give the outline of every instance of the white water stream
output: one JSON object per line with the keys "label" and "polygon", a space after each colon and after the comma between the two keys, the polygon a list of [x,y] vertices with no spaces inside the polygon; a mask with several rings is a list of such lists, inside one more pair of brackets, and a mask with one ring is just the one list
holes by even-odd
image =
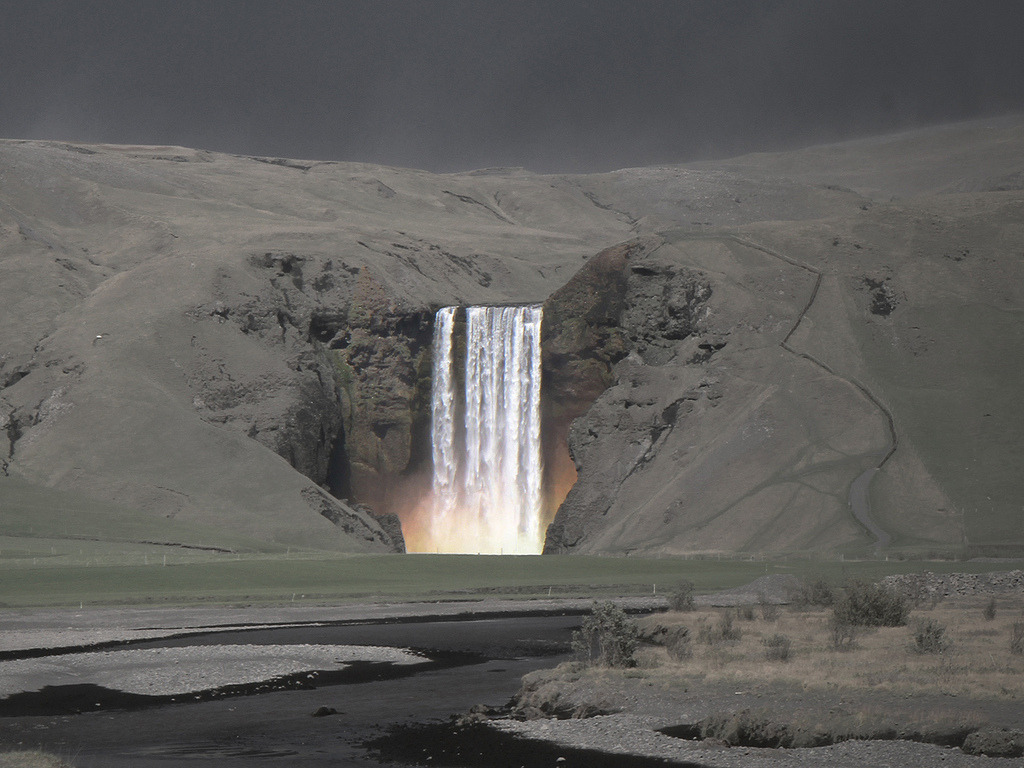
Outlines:
{"label": "white water stream", "polygon": [[[540,305],[505,307],[466,307],[466,338],[464,376],[458,378],[453,350],[456,307],[441,308],[436,315],[433,347],[432,412],[433,505],[429,525],[433,551],[478,553],[533,554],[542,551],[541,486],[542,478],[540,408],[541,363],[540,336],[542,313]],[[461,378],[461,393],[455,383]]]}

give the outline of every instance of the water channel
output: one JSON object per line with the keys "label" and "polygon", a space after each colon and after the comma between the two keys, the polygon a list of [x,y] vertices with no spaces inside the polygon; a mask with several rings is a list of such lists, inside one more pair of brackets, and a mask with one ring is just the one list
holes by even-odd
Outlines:
{"label": "water channel", "polygon": [[[286,627],[210,633],[206,635],[133,644],[131,648],[161,648],[202,645],[260,644],[270,645],[319,644],[397,646],[423,650],[434,663],[406,670],[370,665],[344,682],[299,690],[284,690],[183,703],[137,704],[110,697],[93,711],[75,714],[71,690],[52,689],[36,702],[55,714],[0,717],[0,744],[7,748],[40,748],[71,760],[79,768],[196,768],[213,764],[242,768],[278,765],[343,767],[381,765],[380,757],[364,745],[370,740],[388,735],[395,725],[442,723],[478,704],[501,705],[519,688],[521,676],[532,670],[556,664],[566,658],[572,629],[579,624],[579,616],[562,615]],[[60,714],[62,696],[72,703]],[[313,716],[316,711],[336,711],[323,716]]]}

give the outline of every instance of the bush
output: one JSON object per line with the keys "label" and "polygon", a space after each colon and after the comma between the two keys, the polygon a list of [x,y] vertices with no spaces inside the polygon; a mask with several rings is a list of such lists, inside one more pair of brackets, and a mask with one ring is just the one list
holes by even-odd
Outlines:
{"label": "bush", "polygon": [[635,652],[638,644],[639,629],[636,623],[626,615],[622,609],[610,602],[602,604],[595,603],[590,615],[585,617],[579,630],[572,634],[572,648],[581,661],[599,666],[627,668],[636,666]]}
{"label": "bush", "polygon": [[833,609],[834,620],[841,624],[847,624],[855,626],[892,627],[905,625],[910,609],[908,601],[897,593],[878,584],[869,584],[862,582],[851,582],[846,587],[843,596],[835,602]]}
{"label": "bush", "polygon": [[715,627],[703,622],[698,632],[698,640],[704,644],[717,645],[722,643],[738,641],[742,636],[742,630],[735,625],[734,616],[732,609],[727,609],[721,613]]}
{"label": "bush", "polygon": [[695,609],[694,596],[695,586],[692,581],[682,580],[677,584],[675,589],[671,594],[669,598],[669,605],[671,610],[685,612],[693,611]]}
{"label": "bush", "polygon": [[987,604],[983,611],[984,620],[990,621],[995,620],[997,604],[995,599],[993,596]]}
{"label": "bush", "polygon": [[846,650],[853,646],[856,635],[856,630],[855,626],[839,616],[833,615],[829,622],[828,628],[830,644],[833,650]]}
{"label": "bush", "polygon": [[641,627],[638,639],[641,643],[651,643],[665,648],[670,658],[677,660],[684,660],[692,656],[690,631],[685,625],[666,625],[659,623],[652,626]]}
{"label": "bush", "polygon": [[930,618],[917,622],[913,631],[914,645],[912,650],[922,654],[936,654],[944,652],[950,644],[945,635],[945,626]]}
{"label": "bush", "polygon": [[759,593],[758,598],[758,603],[762,619],[769,622],[773,622],[778,619],[779,611],[778,605],[771,603],[763,593]]}
{"label": "bush", "polygon": [[769,660],[784,661],[789,659],[791,641],[787,636],[780,634],[775,634],[770,637],[762,639],[761,643],[765,648],[765,658]]}
{"label": "bush", "polygon": [[677,661],[682,661],[692,657],[692,648],[691,637],[689,631],[686,627],[679,627],[666,638],[665,647],[670,658]]}
{"label": "bush", "polygon": [[734,625],[734,613],[728,609],[721,614],[718,624],[717,631],[723,641],[730,642],[738,641],[742,636],[742,630],[738,627]]}
{"label": "bush", "polygon": [[755,617],[753,605],[743,605],[736,608],[736,614],[745,621],[753,621]]}
{"label": "bush", "polygon": [[1009,647],[1011,654],[1018,655],[1024,655],[1024,622],[1014,622],[1011,628],[1010,641]]}
{"label": "bush", "polygon": [[812,606],[823,607],[828,607],[834,604],[836,597],[834,587],[822,577],[812,582],[804,584],[792,597],[794,603],[799,607],[808,607]]}
{"label": "bush", "polygon": [[968,754],[977,755],[984,755],[988,757],[1008,758],[1021,757],[1024,753],[1024,730],[1000,728],[983,728],[968,735],[963,744],[962,750]]}
{"label": "bush", "polygon": [[708,645],[713,645],[720,640],[717,635],[715,630],[712,626],[702,619],[699,622],[697,637],[698,642]]}

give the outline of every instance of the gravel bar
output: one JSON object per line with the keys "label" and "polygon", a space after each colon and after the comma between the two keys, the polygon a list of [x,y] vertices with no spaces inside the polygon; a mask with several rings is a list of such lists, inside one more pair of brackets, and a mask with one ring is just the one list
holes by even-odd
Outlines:
{"label": "gravel bar", "polygon": [[711,746],[704,742],[673,738],[654,730],[662,724],[626,713],[582,719],[518,721],[510,720],[490,721],[490,727],[525,738],[555,743],[567,748],[592,749],[608,753],[657,758],[680,763],[698,764],[705,768],[852,768],[908,768],[940,766],[947,768],[1018,768],[1024,764],[1018,759],[993,758],[968,755],[958,749],[906,741],[848,741],[825,747],[790,749]]}
{"label": "gravel bar", "polygon": [[[523,600],[499,599],[402,603],[370,603],[339,605],[264,605],[237,607],[153,607],[8,610],[0,613],[0,653],[14,653],[32,650],[70,648],[82,649],[95,645],[245,629],[329,624],[463,618],[471,619],[475,616],[586,613],[594,603],[593,598]],[[651,611],[667,608],[667,600],[659,597],[628,597],[613,600],[625,609],[635,611]]]}
{"label": "gravel bar", "polygon": [[369,646],[323,645],[239,645],[211,645],[78,653],[0,662],[0,697],[51,686],[72,685],[87,683],[122,692],[154,696],[171,696],[231,686],[264,682],[287,675],[307,673],[313,678],[317,672],[341,670],[355,662],[384,662],[399,665],[421,664],[429,659],[404,649]]}

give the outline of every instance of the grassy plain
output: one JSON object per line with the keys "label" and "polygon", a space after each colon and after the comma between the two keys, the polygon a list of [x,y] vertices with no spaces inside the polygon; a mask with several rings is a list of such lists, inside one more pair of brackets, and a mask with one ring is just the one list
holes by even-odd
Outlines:
{"label": "grassy plain", "polygon": [[0,604],[9,607],[51,606],[89,604],[159,604],[366,600],[481,599],[485,597],[608,596],[666,594],[683,578],[692,581],[700,593],[739,586],[765,574],[784,573],[842,581],[846,578],[876,579],[888,574],[931,570],[937,572],[980,572],[1020,567],[1023,563],[886,561],[689,559],[570,556],[382,555],[344,555],[332,552],[294,549],[277,552],[229,553],[96,543],[8,537],[0,540]]}

